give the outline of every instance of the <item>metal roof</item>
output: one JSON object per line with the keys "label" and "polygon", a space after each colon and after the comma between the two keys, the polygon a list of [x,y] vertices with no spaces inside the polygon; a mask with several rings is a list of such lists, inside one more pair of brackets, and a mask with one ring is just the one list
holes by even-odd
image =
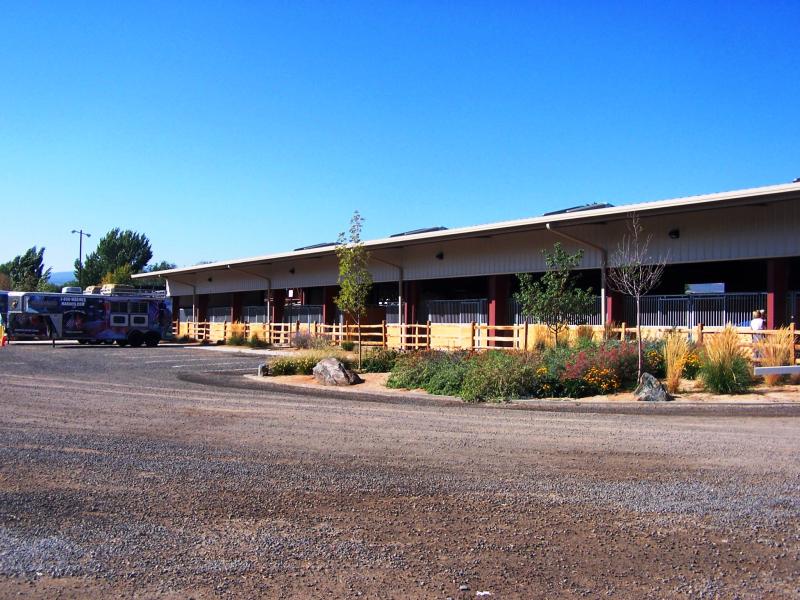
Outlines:
{"label": "metal roof", "polygon": [[[436,242],[545,228],[546,224],[574,225],[595,221],[623,219],[633,212],[641,215],[673,213],[722,208],[727,206],[785,200],[800,195],[800,183],[791,183],[709,194],[607,207],[567,213],[546,215],[522,219],[434,231],[428,231],[396,237],[383,238],[364,242],[364,246],[373,250],[399,248],[410,245]],[[190,274],[213,270],[250,266],[297,259],[333,255],[336,251],[329,246],[325,248],[313,248],[210,263],[134,275],[133,278]]]}

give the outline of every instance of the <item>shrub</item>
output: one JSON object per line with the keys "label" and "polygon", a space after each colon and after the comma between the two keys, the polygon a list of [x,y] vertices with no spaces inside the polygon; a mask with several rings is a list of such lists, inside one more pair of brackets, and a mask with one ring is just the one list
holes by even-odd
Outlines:
{"label": "shrub", "polygon": [[254,333],[247,342],[247,345],[252,348],[267,348],[271,346],[271,344],[265,340],[260,337],[257,333]]}
{"label": "shrub", "polygon": [[424,376],[427,380],[423,387],[430,393],[440,395],[461,396],[463,384],[469,365],[468,354],[460,352],[458,353],[440,353],[438,360],[430,362]]}
{"label": "shrub", "polygon": [[[606,344],[577,352],[566,360],[562,371],[561,384],[561,392],[565,395],[572,397],[581,397],[591,395],[615,393],[620,387],[624,377],[629,377],[632,351],[627,344],[619,345],[615,344],[611,345]],[[634,361],[638,359],[634,353]],[[637,370],[634,364],[633,371]]]}
{"label": "shrub", "polygon": [[736,331],[729,324],[719,333],[707,337],[701,357],[701,365],[699,375],[706,389],[715,393],[724,394],[742,393],[748,390],[752,382],[752,375],[749,362],[740,344]]}
{"label": "shrub", "polygon": [[469,359],[461,388],[461,396],[466,402],[485,401],[506,401],[510,399],[530,396],[533,392],[535,377],[535,370],[531,356],[524,353],[514,353],[495,350],[476,355]]}
{"label": "shrub", "polygon": [[235,322],[230,325],[230,332],[226,340],[227,344],[235,346],[241,346],[246,343],[245,334],[245,325],[241,323]]}
{"label": "shrub", "polygon": [[683,376],[688,379],[693,380],[696,378],[699,372],[701,364],[700,353],[697,348],[690,345],[686,359],[683,372]]}
{"label": "shrub", "polygon": [[312,334],[308,332],[298,332],[291,337],[291,344],[294,348],[301,349],[310,349],[323,350],[329,347],[330,343],[326,337]]}
{"label": "shrub", "polygon": [[563,397],[565,393],[560,375],[560,368],[551,369],[543,363],[535,369],[531,390],[531,395],[538,398],[542,398]]}
{"label": "shrub", "polygon": [[424,389],[430,393],[444,395],[460,395],[462,381],[466,370],[465,362],[469,356],[468,352],[423,351],[398,355],[395,364],[387,381],[387,388]]}
{"label": "shrub", "polygon": [[382,373],[391,371],[396,362],[398,355],[397,350],[381,349],[367,354],[362,361],[362,371],[368,373]]}
{"label": "shrub", "polygon": [[192,343],[196,341],[196,340],[187,334],[185,334],[181,336],[175,340],[180,343]]}
{"label": "shrub", "polygon": [[654,341],[646,342],[643,351],[643,370],[658,378],[664,378],[666,375],[666,364],[664,352],[664,340]]}
{"label": "shrub", "polygon": [[244,336],[234,333],[227,338],[226,343],[229,345],[237,346],[241,346],[245,345],[246,341]]}
{"label": "shrub", "polygon": [[331,357],[340,360],[348,369],[352,369],[352,361],[346,357],[334,352],[326,352],[313,351],[300,354],[296,356],[284,357],[274,360],[270,365],[269,371],[273,375],[293,375],[297,374],[306,375],[311,375],[314,367],[317,363],[325,358]]}
{"label": "shrub", "polygon": [[[761,335],[761,339],[757,340],[754,344],[754,355],[759,358],[761,362],[761,366],[781,366],[792,365],[794,362],[794,332],[787,328],[780,328],[774,333]],[[764,375],[764,381],[769,386],[773,386],[785,380],[786,376],[776,375]]]}
{"label": "shrub", "polygon": [[574,332],[572,340],[575,347],[584,348],[593,345],[594,335],[594,329],[592,325],[579,325],[574,328]]}
{"label": "shrub", "polygon": [[355,347],[355,342],[353,341],[343,341],[342,340],[341,345],[342,350],[349,352],[353,351]]}
{"label": "shrub", "polygon": [[663,349],[663,357],[665,365],[666,375],[666,383],[667,391],[671,393],[677,393],[679,386],[681,377],[682,377],[690,350],[689,346],[687,342],[680,333],[674,331],[669,333],[665,337]]}
{"label": "shrub", "polygon": [[295,375],[297,372],[297,366],[294,359],[286,358],[278,358],[269,365],[269,374],[279,376],[286,375]]}

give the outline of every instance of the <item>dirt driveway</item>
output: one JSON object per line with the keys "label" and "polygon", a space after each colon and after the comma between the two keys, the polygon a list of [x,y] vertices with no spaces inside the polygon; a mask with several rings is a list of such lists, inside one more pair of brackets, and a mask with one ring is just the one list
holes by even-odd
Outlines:
{"label": "dirt driveway", "polygon": [[255,370],[258,358],[176,347],[141,348],[18,345],[0,350],[0,597],[212,597],[547,598],[600,597],[791,598],[800,594],[800,410],[752,410],[745,416],[710,410],[698,415],[583,413],[491,409],[432,402],[411,404],[291,395],[254,388],[217,387],[188,382],[201,376],[228,384]]}

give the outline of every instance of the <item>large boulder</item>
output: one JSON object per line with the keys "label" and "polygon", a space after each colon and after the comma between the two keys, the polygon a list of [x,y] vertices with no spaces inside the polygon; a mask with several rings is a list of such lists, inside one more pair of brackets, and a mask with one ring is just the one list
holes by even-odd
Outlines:
{"label": "large boulder", "polygon": [[342,362],[334,358],[327,358],[318,362],[313,369],[313,374],[317,382],[323,385],[342,386],[351,385],[364,382],[355,372],[346,368]]}
{"label": "large boulder", "polygon": [[656,378],[650,374],[645,372],[640,377],[638,385],[634,391],[634,395],[637,401],[669,401],[674,400],[667,391],[664,385]]}

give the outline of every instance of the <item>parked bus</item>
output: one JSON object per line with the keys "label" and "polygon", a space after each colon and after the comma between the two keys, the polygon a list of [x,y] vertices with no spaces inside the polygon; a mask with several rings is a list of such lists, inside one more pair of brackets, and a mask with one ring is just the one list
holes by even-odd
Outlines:
{"label": "parked bus", "polygon": [[[154,347],[163,339],[172,336],[172,300],[162,292],[133,291],[129,293],[95,294],[24,292],[8,292],[5,314],[6,330],[10,340],[54,340],[59,339],[76,340],[80,343],[99,344],[111,344]],[[4,299],[0,295],[0,309]]]}

